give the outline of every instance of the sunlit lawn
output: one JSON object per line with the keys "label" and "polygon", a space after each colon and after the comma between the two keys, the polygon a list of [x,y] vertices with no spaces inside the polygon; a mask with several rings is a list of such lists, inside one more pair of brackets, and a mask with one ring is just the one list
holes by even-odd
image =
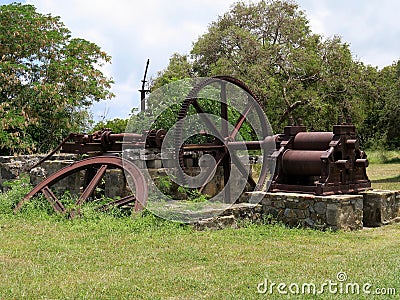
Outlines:
{"label": "sunlit lawn", "polygon": [[[355,232],[323,232],[299,229],[288,229],[278,225],[251,226],[246,228],[215,231],[194,231],[188,227],[155,220],[150,216],[138,220],[105,218],[100,220],[76,220],[72,222],[55,220],[32,220],[7,216],[0,219],[0,270],[2,278],[0,282],[0,299],[19,299],[23,297],[30,299],[75,299],[79,298],[104,299],[270,299],[268,294],[259,295],[256,286],[267,278],[274,283],[313,283],[321,285],[329,280],[337,282],[336,276],[338,272],[346,272],[349,282],[370,283],[375,287],[395,287],[400,294],[400,242],[399,238],[400,224]],[[332,295],[324,292],[323,299],[330,299]],[[304,299],[308,295],[303,295],[298,299]],[[272,296],[278,296],[276,289]]]}
{"label": "sunlit lawn", "polygon": [[392,163],[390,164],[372,164],[367,168],[367,172],[368,176],[372,183],[372,187],[376,189],[393,190],[400,190],[400,163]]}
{"label": "sunlit lawn", "polygon": [[[380,297],[362,294],[355,295],[332,293],[325,289],[322,295],[296,295],[296,299],[393,299],[399,299],[400,289],[400,224],[389,225],[384,227],[353,232],[325,232],[301,229],[289,229],[279,225],[251,225],[238,229],[227,229],[216,231],[195,231],[190,227],[161,220],[149,214],[143,217],[129,217],[119,218],[103,215],[93,215],[86,219],[69,220],[36,212],[14,215],[9,211],[0,212],[0,299],[225,299],[287,299],[275,289],[262,295],[257,292],[257,286],[266,280],[271,283],[301,286],[305,283],[312,283],[319,287],[330,282],[338,284],[337,273],[344,272],[347,276],[345,283],[370,284],[372,294],[379,288],[394,288],[398,292],[396,297],[387,295]],[[367,170],[375,188],[399,188],[399,164],[371,165]]]}

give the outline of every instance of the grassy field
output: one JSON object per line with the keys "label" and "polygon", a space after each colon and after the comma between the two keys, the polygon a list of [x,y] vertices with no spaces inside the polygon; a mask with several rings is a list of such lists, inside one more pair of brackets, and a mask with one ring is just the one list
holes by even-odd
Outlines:
{"label": "grassy field", "polygon": [[400,151],[367,151],[368,157],[370,164],[367,169],[367,173],[370,180],[374,189],[396,190],[400,190]]}
{"label": "grassy field", "polygon": [[[397,300],[400,293],[400,242],[399,238],[400,224],[355,232],[322,232],[300,229],[288,229],[278,225],[249,226],[244,228],[197,232],[186,226],[181,226],[158,220],[151,216],[138,219],[125,219],[107,218],[69,221],[53,219],[30,220],[22,217],[3,216],[0,221],[0,270],[1,274],[0,289],[0,298],[5,299],[107,299],[280,299],[277,289],[271,294],[261,294],[257,293],[257,285],[267,279],[271,282],[291,284],[315,283],[317,287],[330,280],[339,283],[336,277],[339,272],[346,272],[349,282],[363,284],[370,283],[373,288],[393,288],[397,290]],[[341,294],[340,299],[359,299],[362,295],[357,296]],[[332,299],[333,295],[326,290],[320,299]],[[312,295],[300,295],[297,299],[314,299]]]}
{"label": "grassy field", "polygon": [[[248,225],[238,229],[227,229],[216,231],[194,231],[191,227],[158,219],[149,213],[134,217],[116,217],[88,212],[83,219],[68,220],[53,214],[49,214],[41,207],[29,206],[17,215],[12,214],[11,208],[28,187],[16,187],[12,192],[0,196],[0,299],[229,299],[400,299],[400,224],[353,232],[325,232],[301,229],[288,229],[281,225]],[[371,164],[368,172],[375,188],[399,188],[399,176],[400,164]],[[365,294],[360,290],[360,295],[346,294],[345,285],[349,283],[367,286],[372,295]],[[315,284],[317,290],[325,289],[321,295],[301,294],[302,284]],[[287,296],[280,294],[276,286],[281,283],[286,285]],[[289,284],[294,292],[297,285],[300,289],[300,295],[292,295],[288,288]],[[265,282],[273,290],[262,294],[258,293],[257,286],[261,292],[266,288]],[[341,282],[336,276],[347,275],[347,280]],[[380,291],[396,295],[374,295]],[[333,284],[329,293],[327,283]]]}

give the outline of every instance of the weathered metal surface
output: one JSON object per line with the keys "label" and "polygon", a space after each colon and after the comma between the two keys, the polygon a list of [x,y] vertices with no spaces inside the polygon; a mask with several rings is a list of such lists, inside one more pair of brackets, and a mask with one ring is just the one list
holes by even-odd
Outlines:
{"label": "weathered metal surface", "polygon": [[301,150],[293,150],[289,149],[283,153],[282,160],[282,168],[283,174],[290,176],[297,176],[301,177],[314,176],[318,176],[320,175],[323,164],[320,157],[326,153],[323,151]]}
{"label": "weathered metal surface", "polygon": [[[148,189],[146,181],[140,170],[132,163],[123,159],[118,157],[102,156],[95,157],[86,159],[76,162],[71,165],[66,167],[51,175],[39,184],[18,203],[14,211],[20,210],[23,204],[31,199],[32,197],[41,192],[46,196],[50,203],[57,212],[65,213],[66,209],[63,205],[57,198],[51,190],[51,186],[63,179],[73,174],[93,168],[97,168],[97,172],[85,189],[77,201],[76,205],[79,206],[86,201],[93,193],[99,182],[104,175],[107,168],[114,168],[123,169],[128,176],[132,179],[135,187],[135,195],[132,195],[124,200],[124,204],[128,204],[128,200],[135,201],[135,210],[137,211],[141,210],[145,207],[148,195]],[[113,206],[112,202],[107,206]],[[120,205],[119,201],[114,204]]]}
{"label": "weathered metal surface", "polygon": [[366,173],[366,168],[369,164],[365,153],[359,149],[359,145],[354,125],[345,123],[333,126],[333,132],[306,132],[304,126],[289,126],[285,127],[284,134],[280,136],[280,144],[277,151],[271,156],[278,161],[270,188],[271,192],[296,192],[311,193],[319,195],[353,193],[365,190],[370,189],[371,185]]}
{"label": "weathered metal surface", "polygon": [[[284,133],[272,136],[266,117],[257,98],[243,82],[228,76],[217,76],[206,80],[195,86],[184,100],[178,113],[174,139],[174,149],[172,159],[178,167],[178,175],[184,179],[187,155],[191,153],[209,154],[213,156],[216,162],[215,166],[208,169],[203,182],[198,189],[203,191],[218,167],[222,167],[224,185],[228,185],[232,163],[247,181],[253,190],[262,190],[270,173],[274,173],[269,191],[294,191],[320,195],[340,193],[352,193],[367,189],[371,186],[366,173],[368,161],[364,152],[360,150],[354,126],[347,123],[335,125],[332,132],[306,132],[306,128],[302,123],[284,127]],[[55,173],[34,188],[17,206],[15,210],[19,210],[24,203],[40,192],[44,194],[55,210],[63,213],[67,210],[50,189],[51,185],[74,173],[86,170],[85,184],[76,204],[81,205],[91,196],[99,185],[107,169],[112,168],[124,169],[133,180],[136,188],[135,195],[128,195],[104,205],[99,209],[104,210],[112,206],[123,206],[135,204],[136,211],[142,209],[146,203],[147,195],[147,184],[140,170],[133,163],[117,157],[102,155],[111,155],[127,149],[156,149],[160,151],[166,132],[162,129],[144,131],[140,133],[112,133],[110,129],[105,129],[89,134],[80,134],[72,133],[53,151],[41,161],[46,160],[58,150],[65,153],[86,154],[96,157],[80,161]],[[193,144],[183,144],[183,138],[185,130],[184,120],[188,115],[190,108],[198,113],[210,133],[214,138],[212,142]],[[200,101],[199,93],[209,85],[220,85],[220,105],[218,113],[221,119],[221,124],[216,124],[205,113]],[[240,88],[247,93],[248,100],[241,111],[237,111],[238,117],[232,128],[228,128],[227,122],[228,117],[227,88],[228,83]],[[262,155],[263,164],[256,183],[236,154],[241,150],[263,150]],[[255,112],[261,133],[260,140],[242,141],[238,139],[239,132],[249,116]],[[230,199],[229,188],[225,190],[225,198]],[[269,166],[276,163],[275,171]],[[146,91],[142,87],[143,95]]]}
{"label": "weathered metal surface", "polygon": [[300,132],[295,135],[293,142],[293,150],[325,150],[329,148],[329,143],[331,142],[334,135],[332,132]]}

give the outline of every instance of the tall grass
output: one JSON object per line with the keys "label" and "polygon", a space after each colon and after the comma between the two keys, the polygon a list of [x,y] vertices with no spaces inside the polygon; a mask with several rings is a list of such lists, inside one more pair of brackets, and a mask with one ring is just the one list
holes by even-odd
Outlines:
{"label": "tall grass", "polygon": [[371,164],[381,164],[396,163],[400,163],[400,151],[396,151],[392,150],[393,151],[385,150],[368,150],[366,151],[368,159]]}

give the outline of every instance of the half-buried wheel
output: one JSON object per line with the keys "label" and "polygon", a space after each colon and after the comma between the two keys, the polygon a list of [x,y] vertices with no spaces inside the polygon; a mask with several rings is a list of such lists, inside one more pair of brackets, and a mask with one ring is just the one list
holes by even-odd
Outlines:
{"label": "half-buried wheel", "polygon": [[[22,205],[36,195],[42,193],[53,207],[56,212],[65,214],[68,210],[57,197],[51,187],[67,177],[79,174],[83,171],[86,175],[86,181],[79,196],[77,198],[75,205],[76,209],[93,197],[97,188],[101,185],[107,170],[112,169],[121,169],[125,175],[126,179],[130,181],[129,187],[134,186],[134,191],[127,195],[125,195],[119,199],[110,199],[105,203],[101,203],[98,209],[104,211],[114,207],[133,206],[135,211],[140,211],[145,207],[148,195],[148,189],[146,181],[139,168],[134,164],[119,157],[105,156],[100,156],[82,160],[74,163],[54,173],[40,183],[18,203],[14,210],[16,212],[21,209]],[[76,210],[71,212],[71,216],[75,215]]]}

